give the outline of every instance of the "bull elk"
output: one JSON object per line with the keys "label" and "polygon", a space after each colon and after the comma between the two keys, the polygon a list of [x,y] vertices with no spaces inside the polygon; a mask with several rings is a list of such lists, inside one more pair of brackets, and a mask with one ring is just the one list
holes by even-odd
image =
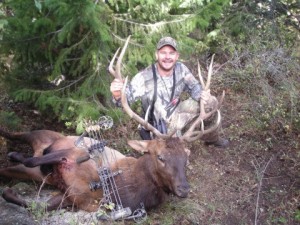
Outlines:
{"label": "bull elk", "polygon": [[[158,130],[131,110],[127,102],[125,94],[125,83],[122,93],[121,101],[124,109],[129,116],[154,133],[157,138],[153,140],[129,140],[128,143],[133,149],[144,154],[138,158],[128,157],[113,149],[106,147],[104,151],[109,155],[113,155],[113,160],[106,162],[100,159],[94,159],[90,158],[86,149],[77,147],[74,143],[78,140],[79,136],[65,136],[57,132],[46,130],[39,130],[28,132],[8,132],[0,127],[0,135],[12,141],[19,140],[28,143],[32,148],[34,152],[33,157],[25,158],[21,153],[13,152],[9,154],[9,158],[21,163],[20,165],[0,169],[0,176],[23,179],[30,179],[38,181],[42,181],[55,186],[61,191],[61,194],[55,196],[48,201],[47,209],[50,210],[61,207],[74,206],[80,209],[92,212],[98,210],[103,196],[103,189],[99,189],[92,191],[89,184],[93,181],[99,181],[99,176],[96,170],[106,163],[112,172],[122,171],[122,173],[115,176],[115,180],[123,206],[129,207],[133,210],[138,209],[142,203],[146,209],[155,207],[163,202],[167,195],[170,193],[183,198],[187,197],[190,188],[185,173],[185,167],[188,160],[189,150],[185,148],[185,141],[191,141],[217,128],[220,122],[220,114],[216,109],[218,116],[217,123],[211,128],[205,131],[202,124],[200,132],[195,130],[211,113],[202,113],[199,116],[182,137],[172,137],[172,135],[161,134]],[[125,52],[129,39],[127,41],[116,64],[116,70],[113,69],[113,65],[119,51],[117,51],[110,64],[109,69],[112,75],[122,77],[121,68],[122,58]],[[27,203],[19,198],[9,189],[3,192],[3,196],[7,201],[27,207]],[[89,138],[85,137],[86,141],[89,142]]]}

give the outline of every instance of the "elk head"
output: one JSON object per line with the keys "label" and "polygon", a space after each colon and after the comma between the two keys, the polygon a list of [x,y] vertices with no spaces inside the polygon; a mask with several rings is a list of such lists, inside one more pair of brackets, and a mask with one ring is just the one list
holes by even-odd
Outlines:
{"label": "elk head", "polygon": [[[187,197],[190,187],[187,181],[185,170],[187,162],[188,162],[189,150],[184,147],[185,143],[178,138],[169,138],[165,140],[164,139],[144,140],[129,140],[128,143],[132,148],[141,153],[146,153],[151,159],[150,161],[149,157],[145,162],[144,166],[148,169],[152,168],[153,174],[150,178],[150,173],[148,173],[148,179],[153,179],[158,186],[163,188],[165,192],[169,193],[173,193],[177,196],[182,198]],[[152,163],[148,163],[151,161]]]}

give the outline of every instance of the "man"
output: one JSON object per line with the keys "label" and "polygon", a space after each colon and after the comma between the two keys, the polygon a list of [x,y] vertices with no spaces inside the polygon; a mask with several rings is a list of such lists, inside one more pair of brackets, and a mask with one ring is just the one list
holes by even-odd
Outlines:
{"label": "man", "polygon": [[[145,113],[150,108],[148,121],[158,129],[162,133],[171,133],[175,130],[180,132],[199,112],[199,101],[200,97],[204,101],[206,110],[210,110],[217,105],[217,101],[215,97],[210,95],[210,91],[204,91],[199,83],[187,67],[182,63],[177,61],[179,57],[178,47],[176,41],[170,37],[163,37],[158,43],[155,55],[156,59],[155,63],[133,77],[132,81],[126,88],[126,93],[129,104],[140,99]],[[224,139],[219,136],[219,129],[200,138],[205,141],[205,143],[213,145],[217,147],[226,147],[228,144],[228,140]],[[114,101],[118,105],[120,105],[120,98],[123,85],[123,81],[118,79],[114,79],[110,87]],[[151,139],[150,133],[142,128],[140,134],[143,139]],[[190,98],[181,102],[180,97],[183,92],[189,93]]]}

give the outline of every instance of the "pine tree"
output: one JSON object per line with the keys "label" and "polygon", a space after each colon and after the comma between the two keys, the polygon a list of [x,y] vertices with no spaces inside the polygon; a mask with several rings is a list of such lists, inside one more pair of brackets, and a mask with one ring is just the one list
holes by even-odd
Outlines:
{"label": "pine tree", "polygon": [[[108,79],[105,68],[113,48],[108,26],[110,11],[106,4],[100,3],[96,4],[92,1],[72,0],[49,0],[43,1],[17,0],[15,1],[6,1],[5,5],[10,8],[13,14],[7,17],[7,24],[3,33],[2,48],[7,54],[12,52],[14,56],[14,63],[11,71],[5,76],[5,80],[9,87],[10,93],[19,101],[33,102],[40,109],[50,111],[64,120],[76,119],[80,122],[83,117],[97,117],[105,108],[103,99],[108,98],[107,83]],[[52,82],[59,78],[66,79],[61,86],[55,86]]]}

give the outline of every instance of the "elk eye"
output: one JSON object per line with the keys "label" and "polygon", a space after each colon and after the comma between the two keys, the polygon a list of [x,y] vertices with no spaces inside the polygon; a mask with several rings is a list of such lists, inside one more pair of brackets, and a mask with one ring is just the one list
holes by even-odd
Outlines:
{"label": "elk eye", "polygon": [[157,157],[160,161],[164,162],[164,158],[160,155],[157,156]]}

